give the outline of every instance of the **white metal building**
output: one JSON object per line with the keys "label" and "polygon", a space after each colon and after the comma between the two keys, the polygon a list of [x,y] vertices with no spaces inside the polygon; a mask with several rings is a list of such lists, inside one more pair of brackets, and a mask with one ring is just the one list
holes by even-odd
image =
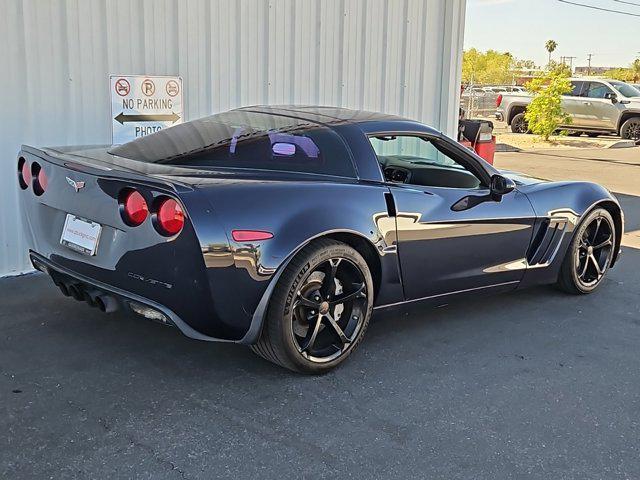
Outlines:
{"label": "white metal building", "polygon": [[0,81],[3,99],[0,135],[0,275],[30,271],[19,220],[16,155],[22,143],[34,145],[103,144],[111,142],[109,74],[179,75],[183,78],[185,120],[244,105],[288,103],[332,105],[394,113],[417,119],[454,134],[456,127],[466,0],[0,0]]}

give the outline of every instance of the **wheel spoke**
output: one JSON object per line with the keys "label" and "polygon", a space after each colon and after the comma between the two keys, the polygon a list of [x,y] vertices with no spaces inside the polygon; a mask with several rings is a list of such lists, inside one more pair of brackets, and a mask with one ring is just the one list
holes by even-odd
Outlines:
{"label": "wheel spoke", "polygon": [[606,246],[612,245],[612,236],[609,236],[606,240],[602,242],[597,245],[594,245],[593,248],[594,250],[598,250]]}
{"label": "wheel spoke", "polygon": [[323,297],[334,296],[336,287],[335,284],[335,280],[338,267],[342,259],[338,258],[336,259],[330,259],[329,262],[330,267],[328,272],[325,272],[325,276],[322,282],[321,293]]}
{"label": "wheel spoke", "polygon": [[300,293],[302,292],[298,292],[297,296],[299,297],[297,299],[293,306],[294,308],[298,306],[302,306],[310,308],[319,309],[319,303],[311,300],[305,297]]}
{"label": "wheel spoke", "polygon": [[602,218],[600,217],[598,217],[595,221],[595,228],[592,239],[591,239],[589,243],[592,245],[594,244],[597,238],[598,233],[602,222]]}
{"label": "wheel spoke", "polygon": [[[301,346],[301,352],[305,352],[311,349],[315,343],[322,321],[322,315],[318,314],[315,325],[312,331],[310,328]],[[309,332],[311,333],[309,336]]]}
{"label": "wheel spoke", "polygon": [[331,306],[333,306],[344,303],[349,302],[357,298],[364,297],[363,293],[365,289],[365,284],[361,282],[358,286],[356,290],[350,293],[346,294],[342,294],[335,297],[333,301],[329,302]]}
{"label": "wheel spoke", "polygon": [[601,277],[603,272],[597,260],[593,254],[591,254],[590,253],[589,258],[592,262],[594,265],[596,269],[598,278],[600,278]]}
{"label": "wheel spoke", "polygon": [[328,313],[325,316],[328,320],[331,325],[338,335],[344,346],[352,341],[346,336],[341,328],[332,316],[332,315]]}
{"label": "wheel spoke", "polygon": [[589,263],[589,257],[584,257],[584,265],[581,271],[578,276],[581,280],[583,278],[586,273]]}

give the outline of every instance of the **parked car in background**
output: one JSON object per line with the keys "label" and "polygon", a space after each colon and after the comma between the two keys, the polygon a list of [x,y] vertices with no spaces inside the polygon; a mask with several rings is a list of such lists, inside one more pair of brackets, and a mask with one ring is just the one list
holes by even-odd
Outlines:
{"label": "parked car in background", "polygon": [[[640,140],[640,90],[632,85],[614,80],[577,78],[571,79],[572,91],[563,98],[562,105],[564,110],[572,120],[570,124],[562,125],[562,128],[579,133],[586,133],[590,136],[596,136],[600,134],[619,134],[623,139]],[[529,129],[525,117],[527,105],[532,101],[532,95],[526,93],[511,93],[499,95],[496,100],[497,108],[495,115],[497,119],[506,121],[513,133],[528,133]]]}
{"label": "parked car in background", "polygon": [[426,125],[396,116],[329,107],[253,106],[184,123],[120,146],[47,148],[23,146],[16,165],[22,216],[33,266],[51,277],[62,293],[105,311],[121,309],[176,327],[188,337],[206,341],[229,341],[249,345],[260,356],[283,367],[306,373],[323,373],[343,362],[363,339],[373,310],[418,301],[442,306],[467,294],[509,291],[520,286],[553,283],[571,294],[594,292],[618,256],[623,229],[623,214],[617,199],[601,185],[583,182],[549,182],[498,171],[471,151]]}

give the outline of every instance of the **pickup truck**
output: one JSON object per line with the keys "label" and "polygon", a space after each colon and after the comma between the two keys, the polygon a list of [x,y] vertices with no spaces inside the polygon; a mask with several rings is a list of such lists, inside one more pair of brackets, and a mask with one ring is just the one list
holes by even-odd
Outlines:
{"label": "pickup truck", "polygon": [[[571,80],[572,91],[563,97],[562,105],[564,110],[573,120],[570,124],[561,126],[562,129],[578,135],[584,133],[594,137],[603,134],[618,134],[624,139],[640,141],[640,90],[629,84],[615,80],[576,78]],[[497,109],[495,115],[498,120],[506,121],[513,133],[528,133],[529,129],[524,115],[527,107],[533,97],[527,93],[504,93],[496,99]]]}

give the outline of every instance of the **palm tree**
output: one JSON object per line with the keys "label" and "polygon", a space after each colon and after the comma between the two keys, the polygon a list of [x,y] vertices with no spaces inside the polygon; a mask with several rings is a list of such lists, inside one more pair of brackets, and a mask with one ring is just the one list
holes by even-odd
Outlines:
{"label": "palm tree", "polygon": [[545,45],[546,50],[549,52],[549,64],[551,64],[551,55],[553,51],[555,51],[558,45],[556,41],[552,40],[548,40]]}

